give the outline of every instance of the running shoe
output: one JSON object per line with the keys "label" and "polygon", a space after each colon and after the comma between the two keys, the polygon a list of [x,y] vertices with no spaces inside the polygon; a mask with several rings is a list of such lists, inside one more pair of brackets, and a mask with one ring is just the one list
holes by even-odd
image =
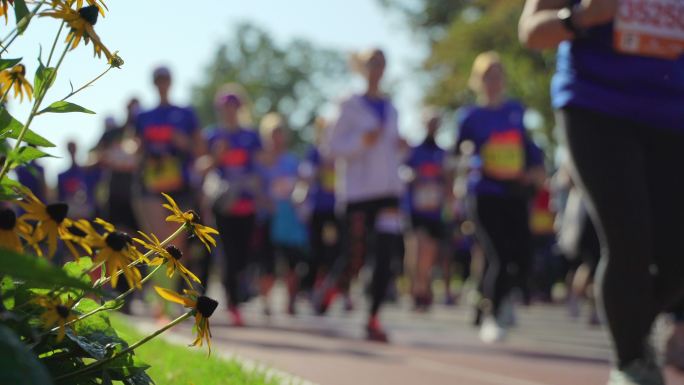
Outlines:
{"label": "running shoe", "polygon": [[228,311],[233,326],[236,327],[244,327],[245,325],[241,315],[241,313],[237,307],[233,306],[231,306]]}
{"label": "running shoe", "polygon": [[389,341],[386,332],[379,327],[372,327],[369,325],[366,330],[367,331],[367,335],[366,339],[369,341],[373,342],[388,343]]}
{"label": "running shoe", "polygon": [[490,344],[499,342],[503,341],[506,337],[507,332],[506,328],[502,326],[496,318],[492,316],[488,316],[483,319],[479,334],[480,339],[485,343]]}
{"label": "running shoe", "polygon": [[666,385],[660,368],[655,362],[654,360],[648,359],[634,361],[622,369],[614,368],[611,371],[608,385]]}

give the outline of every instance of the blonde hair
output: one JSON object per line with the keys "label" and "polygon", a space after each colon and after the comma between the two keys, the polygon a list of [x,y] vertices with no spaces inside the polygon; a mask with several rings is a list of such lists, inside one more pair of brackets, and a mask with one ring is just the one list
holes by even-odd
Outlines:
{"label": "blonde hair", "polygon": [[496,65],[502,66],[500,55],[495,51],[487,51],[479,54],[474,60],[468,84],[471,89],[476,93],[482,91],[482,80],[487,71],[492,67]]}
{"label": "blonde hair", "polygon": [[286,124],[284,117],[280,114],[276,112],[270,112],[261,119],[259,129],[259,133],[263,141],[267,142],[271,140],[271,136],[274,131],[279,128],[282,129],[286,129]]}
{"label": "blonde hair", "polygon": [[252,103],[245,88],[241,84],[235,83],[225,83],[216,90],[215,99],[222,95],[233,94],[238,96],[240,100],[240,107],[238,113],[238,120],[241,126],[251,126],[253,122],[252,113]]}
{"label": "blonde hair", "polygon": [[367,72],[367,68],[369,63],[375,56],[379,54],[384,56],[384,51],[379,48],[373,48],[362,51],[355,52],[350,55],[349,61],[349,65],[352,71],[356,72],[366,77]]}

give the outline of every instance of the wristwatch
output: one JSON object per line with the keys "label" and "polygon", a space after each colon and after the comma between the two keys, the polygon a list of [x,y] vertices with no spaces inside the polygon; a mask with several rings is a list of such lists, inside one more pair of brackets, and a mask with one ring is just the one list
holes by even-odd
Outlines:
{"label": "wristwatch", "polygon": [[581,29],[574,23],[573,16],[575,15],[575,11],[576,7],[572,6],[567,6],[559,10],[557,14],[558,19],[562,22],[563,26],[577,38],[584,36],[585,31]]}

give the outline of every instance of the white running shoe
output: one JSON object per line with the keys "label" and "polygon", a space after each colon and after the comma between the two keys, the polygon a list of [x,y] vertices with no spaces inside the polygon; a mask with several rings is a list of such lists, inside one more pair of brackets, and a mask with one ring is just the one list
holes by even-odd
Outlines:
{"label": "white running shoe", "polygon": [[479,336],[481,340],[485,343],[490,344],[500,342],[504,340],[506,336],[506,329],[500,325],[498,321],[492,316],[487,316],[483,321],[480,329]]}

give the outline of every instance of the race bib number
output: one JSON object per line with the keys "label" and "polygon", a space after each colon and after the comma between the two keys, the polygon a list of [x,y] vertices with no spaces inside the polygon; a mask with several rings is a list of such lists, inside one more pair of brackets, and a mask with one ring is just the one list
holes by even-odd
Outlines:
{"label": "race bib number", "polygon": [[674,60],[684,53],[684,1],[680,0],[620,0],[614,23],[614,47],[618,52],[635,55],[655,57]]}
{"label": "race bib number", "polygon": [[416,210],[422,212],[431,212],[439,209],[441,206],[443,195],[443,188],[437,183],[420,183],[415,186],[413,199],[413,203]]}
{"label": "race bib number", "polygon": [[169,156],[163,156],[165,157],[149,159],[146,161],[143,173],[143,178],[146,189],[152,192],[168,192],[180,190],[183,186],[183,172],[182,165],[180,160]]}
{"label": "race bib number", "polygon": [[522,134],[514,130],[500,133],[493,133],[487,142],[483,147],[481,152],[483,165],[482,165],[484,174],[492,178],[500,180],[511,180],[519,178],[524,171],[525,159]]}

